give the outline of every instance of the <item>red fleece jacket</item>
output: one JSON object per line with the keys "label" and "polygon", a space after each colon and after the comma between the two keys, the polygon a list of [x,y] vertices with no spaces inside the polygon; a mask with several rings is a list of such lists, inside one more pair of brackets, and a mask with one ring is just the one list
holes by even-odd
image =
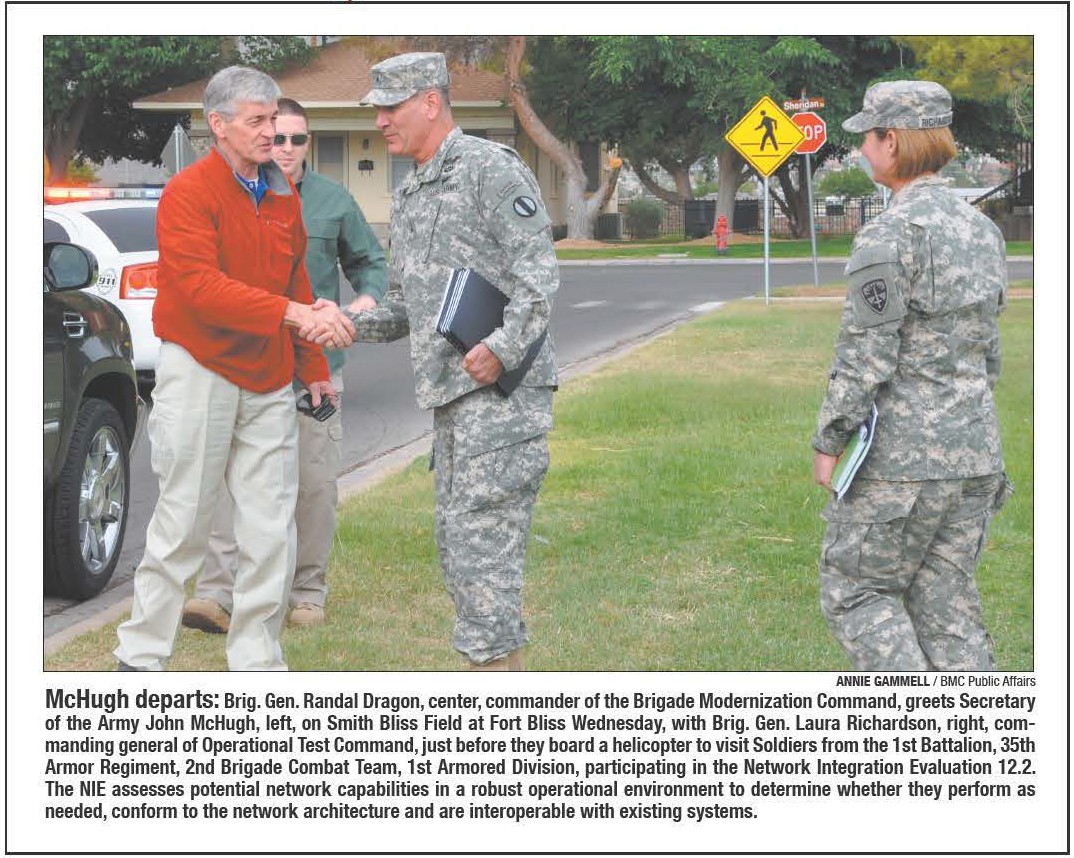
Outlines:
{"label": "red fleece jacket", "polygon": [[307,239],[302,220],[300,199],[291,183],[275,164],[266,165],[269,188],[258,207],[250,193],[240,185],[227,161],[214,147],[209,155],[177,174],[166,186],[158,206],[157,229],[159,251],[158,289],[153,312],[154,330],[159,338],[182,345],[199,363],[245,389],[262,394],[288,385],[296,375],[304,385],[330,378],[322,350],[283,325],[288,299],[311,305],[313,298],[304,260]]}

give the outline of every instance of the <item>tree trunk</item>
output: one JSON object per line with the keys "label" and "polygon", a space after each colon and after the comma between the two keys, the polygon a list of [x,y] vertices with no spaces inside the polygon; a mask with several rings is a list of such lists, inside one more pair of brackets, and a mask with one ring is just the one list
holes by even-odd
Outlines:
{"label": "tree trunk", "polygon": [[592,239],[597,217],[614,190],[620,168],[602,171],[602,180],[598,190],[586,200],[587,180],[580,157],[566,144],[557,138],[543,122],[532,107],[524,84],[521,78],[521,66],[526,44],[526,36],[509,36],[506,54],[506,75],[508,79],[510,99],[520,124],[535,145],[558,165],[564,176],[567,205],[566,215],[568,231],[567,237],[574,239]]}
{"label": "tree trunk", "polygon": [[777,196],[773,197],[788,219],[792,234],[796,238],[808,238],[809,220],[809,204],[806,183],[806,155],[797,155],[797,164],[798,186],[794,185],[790,170],[778,172],[780,186],[783,193],[782,202]]}
{"label": "tree trunk", "polygon": [[670,191],[660,186],[648,172],[644,165],[636,161],[631,160],[631,166],[637,176],[644,187],[657,198],[674,205],[680,205],[684,202],[681,194],[675,191]]}
{"label": "tree trunk", "polygon": [[[774,203],[787,219],[791,236],[801,238],[801,231],[796,204],[799,195],[794,188],[789,169],[775,174],[769,178],[769,193]],[[776,193],[772,179],[776,179],[782,195]]]}
{"label": "tree trunk", "polygon": [[589,204],[594,222],[607,205],[615,191],[622,164],[619,161],[618,166],[610,167],[603,172],[601,184],[589,200]]}
{"label": "tree trunk", "polygon": [[718,155],[718,162],[719,178],[716,214],[717,219],[721,214],[725,216],[729,229],[733,229],[733,223],[734,203],[737,190],[748,174],[748,169],[746,163],[732,146],[726,145]]}
{"label": "tree trunk", "polygon": [[45,155],[49,169],[49,182],[53,185],[66,182],[68,164],[74,155],[79,137],[91,104],[92,99],[81,99],[73,105],[69,112],[60,117],[50,125],[45,143]]}
{"label": "tree trunk", "polygon": [[690,164],[668,159],[660,159],[659,163],[662,168],[671,175],[680,198],[680,202],[693,199],[693,189],[690,181],[689,170]]}

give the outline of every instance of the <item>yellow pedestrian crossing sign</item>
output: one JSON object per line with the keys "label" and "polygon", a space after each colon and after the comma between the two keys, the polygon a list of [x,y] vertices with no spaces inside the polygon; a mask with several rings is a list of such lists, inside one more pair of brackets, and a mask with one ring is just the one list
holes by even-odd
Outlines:
{"label": "yellow pedestrian crossing sign", "polygon": [[805,137],[804,133],[778,105],[769,96],[763,96],[739,122],[725,135],[726,139],[758,173],[765,177],[770,176],[790,156]]}

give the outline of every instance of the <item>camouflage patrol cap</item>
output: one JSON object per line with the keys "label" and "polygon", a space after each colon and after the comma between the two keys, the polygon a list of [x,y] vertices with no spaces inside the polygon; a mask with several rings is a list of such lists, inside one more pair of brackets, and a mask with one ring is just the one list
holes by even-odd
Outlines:
{"label": "camouflage patrol cap", "polygon": [[373,89],[361,99],[361,103],[381,107],[390,107],[401,103],[420,91],[449,87],[450,81],[444,54],[432,52],[398,54],[371,67]]}
{"label": "camouflage patrol cap", "polygon": [[889,81],[873,85],[865,93],[862,110],[842,123],[843,130],[862,133],[875,128],[924,129],[949,126],[952,121],[952,106],[950,93],[940,84],[930,81]]}

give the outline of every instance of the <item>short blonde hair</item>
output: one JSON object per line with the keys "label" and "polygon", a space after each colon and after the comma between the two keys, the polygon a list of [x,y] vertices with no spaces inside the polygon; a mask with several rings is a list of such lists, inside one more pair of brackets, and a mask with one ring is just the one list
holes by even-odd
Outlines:
{"label": "short blonde hair", "polygon": [[957,148],[950,127],[940,127],[925,129],[911,129],[895,128],[874,130],[881,137],[885,136],[887,131],[891,131],[896,137],[895,168],[895,178],[907,180],[925,173],[937,172],[957,155]]}

